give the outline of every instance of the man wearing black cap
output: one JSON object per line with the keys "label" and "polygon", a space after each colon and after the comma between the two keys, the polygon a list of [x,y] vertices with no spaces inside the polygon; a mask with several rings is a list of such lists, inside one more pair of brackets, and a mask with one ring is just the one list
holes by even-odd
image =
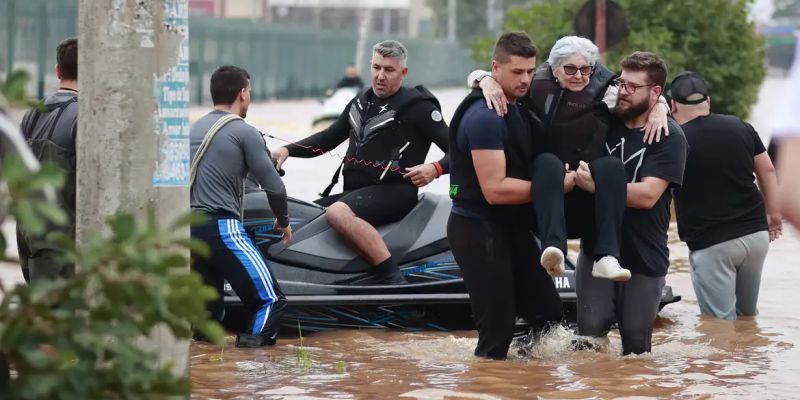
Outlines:
{"label": "man wearing black cap", "polygon": [[[739,315],[755,315],[762,268],[767,253],[769,242],[778,238],[782,232],[781,216],[777,204],[777,181],[773,165],[758,134],[751,125],[734,116],[710,113],[710,100],[708,86],[701,76],[693,72],[683,72],[671,82],[672,110],[674,117],[681,125],[690,147],[685,170],[683,186],[675,192],[676,210],[680,237],[689,246],[692,281],[702,314],[733,321]],[[754,172],[758,181],[757,187],[753,179]]]}

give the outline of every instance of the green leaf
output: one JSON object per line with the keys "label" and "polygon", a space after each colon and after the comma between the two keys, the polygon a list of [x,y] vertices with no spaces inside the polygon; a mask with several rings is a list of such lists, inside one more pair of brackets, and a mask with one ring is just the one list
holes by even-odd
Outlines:
{"label": "green leaf", "polygon": [[35,202],[34,206],[36,210],[41,215],[47,220],[59,226],[63,226],[68,222],[68,218],[66,213],[62,209],[55,205],[44,202]]}
{"label": "green leaf", "polygon": [[34,368],[39,369],[43,369],[47,367],[52,363],[53,359],[44,352],[37,348],[28,348],[22,350],[21,353],[24,359]]}
{"label": "green leaf", "polygon": [[111,217],[108,223],[118,241],[125,241],[132,238],[136,231],[136,224],[132,215],[128,214],[122,214]]}
{"label": "green leaf", "polygon": [[196,325],[196,329],[200,331],[209,341],[219,346],[223,346],[225,339],[225,331],[222,326],[218,323],[214,321],[206,321]]}
{"label": "green leaf", "polygon": [[179,228],[187,226],[196,225],[202,224],[208,221],[208,217],[204,214],[200,212],[195,211],[191,211],[191,212],[183,214],[170,224],[169,231],[173,231]]}
{"label": "green leaf", "polygon": [[205,258],[209,258],[211,254],[210,249],[207,244],[203,241],[196,239],[178,239],[174,242],[184,248],[189,248],[190,252],[195,255]]}
{"label": "green leaf", "polygon": [[16,204],[12,209],[12,213],[16,218],[25,227],[26,231],[34,235],[38,235],[43,233],[45,227],[44,222],[37,212],[34,206],[35,203],[31,201],[24,201]]}

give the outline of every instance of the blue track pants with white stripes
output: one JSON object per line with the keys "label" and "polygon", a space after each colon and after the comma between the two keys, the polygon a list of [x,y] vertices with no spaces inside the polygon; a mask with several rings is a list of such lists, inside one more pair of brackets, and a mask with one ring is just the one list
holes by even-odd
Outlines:
{"label": "blue track pants with white stripes", "polygon": [[207,215],[210,219],[204,224],[191,227],[192,238],[205,242],[211,250],[211,258],[205,258],[192,254],[192,269],[202,275],[206,284],[215,288],[221,297],[209,303],[208,307],[214,319],[221,321],[224,315],[223,290],[224,280],[228,281],[245,306],[252,314],[252,324],[248,333],[255,335],[276,331],[280,324],[280,319],[285,303],[285,298],[276,282],[264,257],[248,236],[239,220],[228,215]]}

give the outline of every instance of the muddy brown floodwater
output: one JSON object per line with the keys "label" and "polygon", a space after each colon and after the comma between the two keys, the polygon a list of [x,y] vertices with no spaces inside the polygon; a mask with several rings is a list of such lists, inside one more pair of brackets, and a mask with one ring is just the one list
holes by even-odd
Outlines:
{"label": "muddy brown floodwater", "polygon": [[568,348],[574,334],[566,329],[556,330],[525,356],[520,356],[513,347],[508,361],[484,361],[471,356],[477,339],[475,331],[411,333],[381,330],[343,330],[281,340],[273,348],[240,350],[233,347],[233,337],[229,337],[224,351],[211,345],[196,343],[192,345],[192,397],[199,399],[348,399],[357,398],[462,399],[510,399],[529,398],[556,399],[615,398],[741,398],[773,399],[800,398],[800,261],[800,236],[793,230],[771,246],[763,274],[758,316],[729,322],[700,317],[689,277],[686,247],[676,240],[673,226],[671,233],[672,266],[666,281],[685,299],[662,310],[656,322],[652,354],[622,357],[618,333],[612,330],[608,344],[595,351],[572,352]]}

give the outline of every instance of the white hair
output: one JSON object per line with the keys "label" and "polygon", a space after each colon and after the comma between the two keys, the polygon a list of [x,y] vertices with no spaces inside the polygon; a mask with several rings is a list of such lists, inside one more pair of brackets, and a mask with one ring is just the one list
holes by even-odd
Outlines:
{"label": "white hair", "polygon": [[400,58],[402,65],[406,65],[408,57],[408,52],[405,46],[401,42],[394,40],[385,40],[374,45],[373,52],[378,54],[384,57],[391,58]]}
{"label": "white hair", "polygon": [[559,67],[566,59],[576,55],[583,56],[590,65],[594,67],[599,58],[599,51],[597,46],[588,39],[576,36],[565,36],[556,41],[551,50],[547,61],[552,69]]}

